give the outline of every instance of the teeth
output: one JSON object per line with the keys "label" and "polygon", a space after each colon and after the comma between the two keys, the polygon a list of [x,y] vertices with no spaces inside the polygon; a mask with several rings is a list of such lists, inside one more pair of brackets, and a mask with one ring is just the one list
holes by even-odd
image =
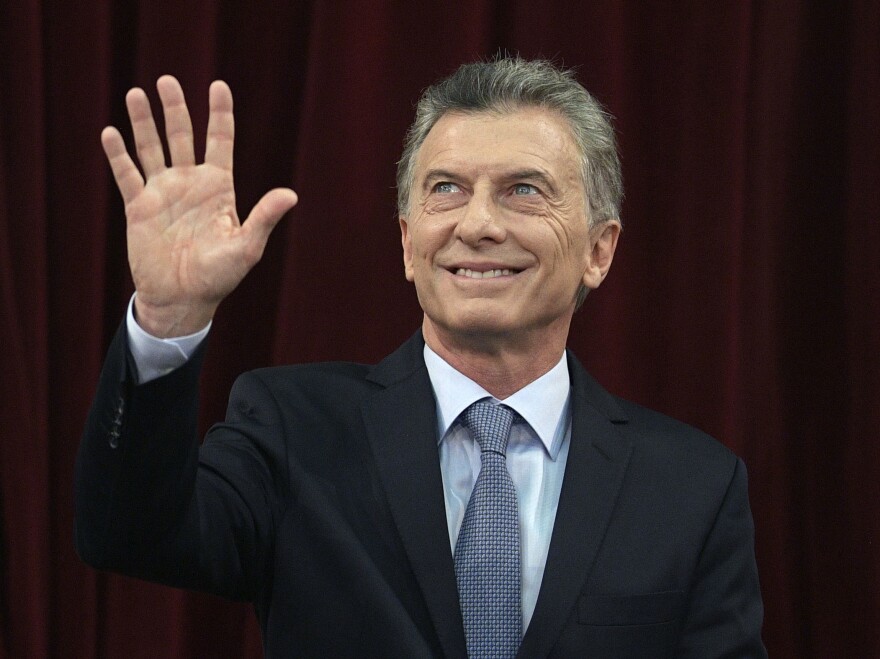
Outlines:
{"label": "teeth", "polygon": [[464,268],[460,268],[456,271],[456,275],[463,276],[474,279],[491,278],[497,277],[505,275],[510,275],[514,274],[514,271],[509,269],[495,269],[482,272]]}

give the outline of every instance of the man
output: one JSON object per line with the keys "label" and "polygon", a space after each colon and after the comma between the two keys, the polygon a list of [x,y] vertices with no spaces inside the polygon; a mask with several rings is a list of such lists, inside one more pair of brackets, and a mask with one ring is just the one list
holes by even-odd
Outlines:
{"label": "man", "polygon": [[137,291],[127,319],[111,346],[78,458],[76,547],[90,564],[170,584],[255,602],[267,656],[762,657],[762,612],[744,467],[739,459],[701,432],[609,395],[564,351],[572,315],[588,291],[598,287],[609,271],[619,235],[620,174],[613,131],[601,108],[567,71],[517,58],[468,65],[424,92],[399,165],[398,186],[404,268],[425,313],[421,331],[379,365],[323,364],[265,369],[241,376],[232,391],[226,421],[212,429],[200,450],[194,431],[201,343],[218,305],[257,261],[275,223],[297,202],[293,190],[277,189],[263,197],[243,224],[236,217],[231,171],[233,134],[231,93],[224,83],[212,84],[205,163],[195,166],[191,123],[179,84],[168,76],[158,80],[172,165],[167,167],[146,96],[140,89],[129,91],[127,102],[143,177],[115,129],[107,128],[101,138],[127,209],[129,260]]}

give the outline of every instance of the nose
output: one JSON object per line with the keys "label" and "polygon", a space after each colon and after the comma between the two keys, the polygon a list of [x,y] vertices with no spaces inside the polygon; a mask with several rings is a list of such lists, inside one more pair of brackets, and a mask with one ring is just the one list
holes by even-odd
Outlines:
{"label": "nose", "polygon": [[484,240],[500,243],[506,239],[506,232],[500,210],[492,194],[488,191],[475,190],[458,222],[455,232],[456,237],[471,246],[477,247]]}

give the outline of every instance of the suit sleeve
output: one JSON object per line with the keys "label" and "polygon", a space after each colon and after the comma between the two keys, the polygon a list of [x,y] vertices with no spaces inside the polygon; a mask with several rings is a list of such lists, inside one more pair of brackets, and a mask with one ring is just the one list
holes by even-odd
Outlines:
{"label": "suit sleeve", "polygon": [[78,453],[75,478],[75,545],[80,556],[92,566],[175,586],[201,590],[238,599],[253,599],[259,588],[270,546],[275,515],[279,508],[278,491],[285,491],[286,466],[275,402],[255,376],[241,377],[233,389],[226,422],[214,427],[201,450],[197,435],[198,383],[203,347],[184,365],[169,374],[142,385],[136,385],[123,325],[111,344]]}
{"label": "suit sleeve", "polygon": [[732,477],[708,538],[702,550],[691,591],[679,649],[677,657],[703,659],[727,657],[740,659],[763,658],[768,656],[761,640],[763,609],[754,552],[754,527],[748,500],[746,467],[741,460],[737,458]]}

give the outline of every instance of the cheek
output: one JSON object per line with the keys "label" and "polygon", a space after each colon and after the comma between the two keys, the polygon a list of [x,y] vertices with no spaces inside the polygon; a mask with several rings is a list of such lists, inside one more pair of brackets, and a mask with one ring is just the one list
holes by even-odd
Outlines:
{"label": "cheek", "polygon": [[416,260],[431,261],[436,253],[442,249],[449,241],[454,232],[454,222],[450,222],[449,218],[425,214],[420,216],[418,224],[411,233],[412,252]]}
{"label": "cheek", "polygon": [[548,221],[551,225],[554,232],[558,237],[558,244],[564,248],[574,250],[583,247],[589,240],[589,224],[587,212],[585,206],[576,200],[566,199],[565,201],[552,207],[548,215]]}
{"label": "cheek", "polygon": [[583,226],[574,226],[570,223],[562,223],[558,224],[556,229],[557,241],[557,246],[562,258],[569,261],[579,263],[584,262],[588,249],[589,239],[589,235],[585,219]]}
{"label": "cheek", "polygon": [[415,272],[420,272],[424,273],[430,271],[432,268],[436,253],[436,249],[432,243],[426,240],[424,236],[420,236],[418,240],[413,240],[412,251],[412,267]]}
{"label": "cheek", "polygon": [[567,225],[550,216],[543,218],[541,223],[530,235],[529,243],[532,247],[532,251],[546,259],[551,259],[553,263],[560,264],[572,258],[577,240],[577,236],[572,233]]}
{"label": "cheek", "polygon": [[586,228],[577,229],[564,222],[548,218],[539,231],[532,233],[527,248],[534,253],[548,270],[550,277],[558,276],[560,282],[566,281],[571,277],[575,277],[579,280],[588,265],[588,233]]}

